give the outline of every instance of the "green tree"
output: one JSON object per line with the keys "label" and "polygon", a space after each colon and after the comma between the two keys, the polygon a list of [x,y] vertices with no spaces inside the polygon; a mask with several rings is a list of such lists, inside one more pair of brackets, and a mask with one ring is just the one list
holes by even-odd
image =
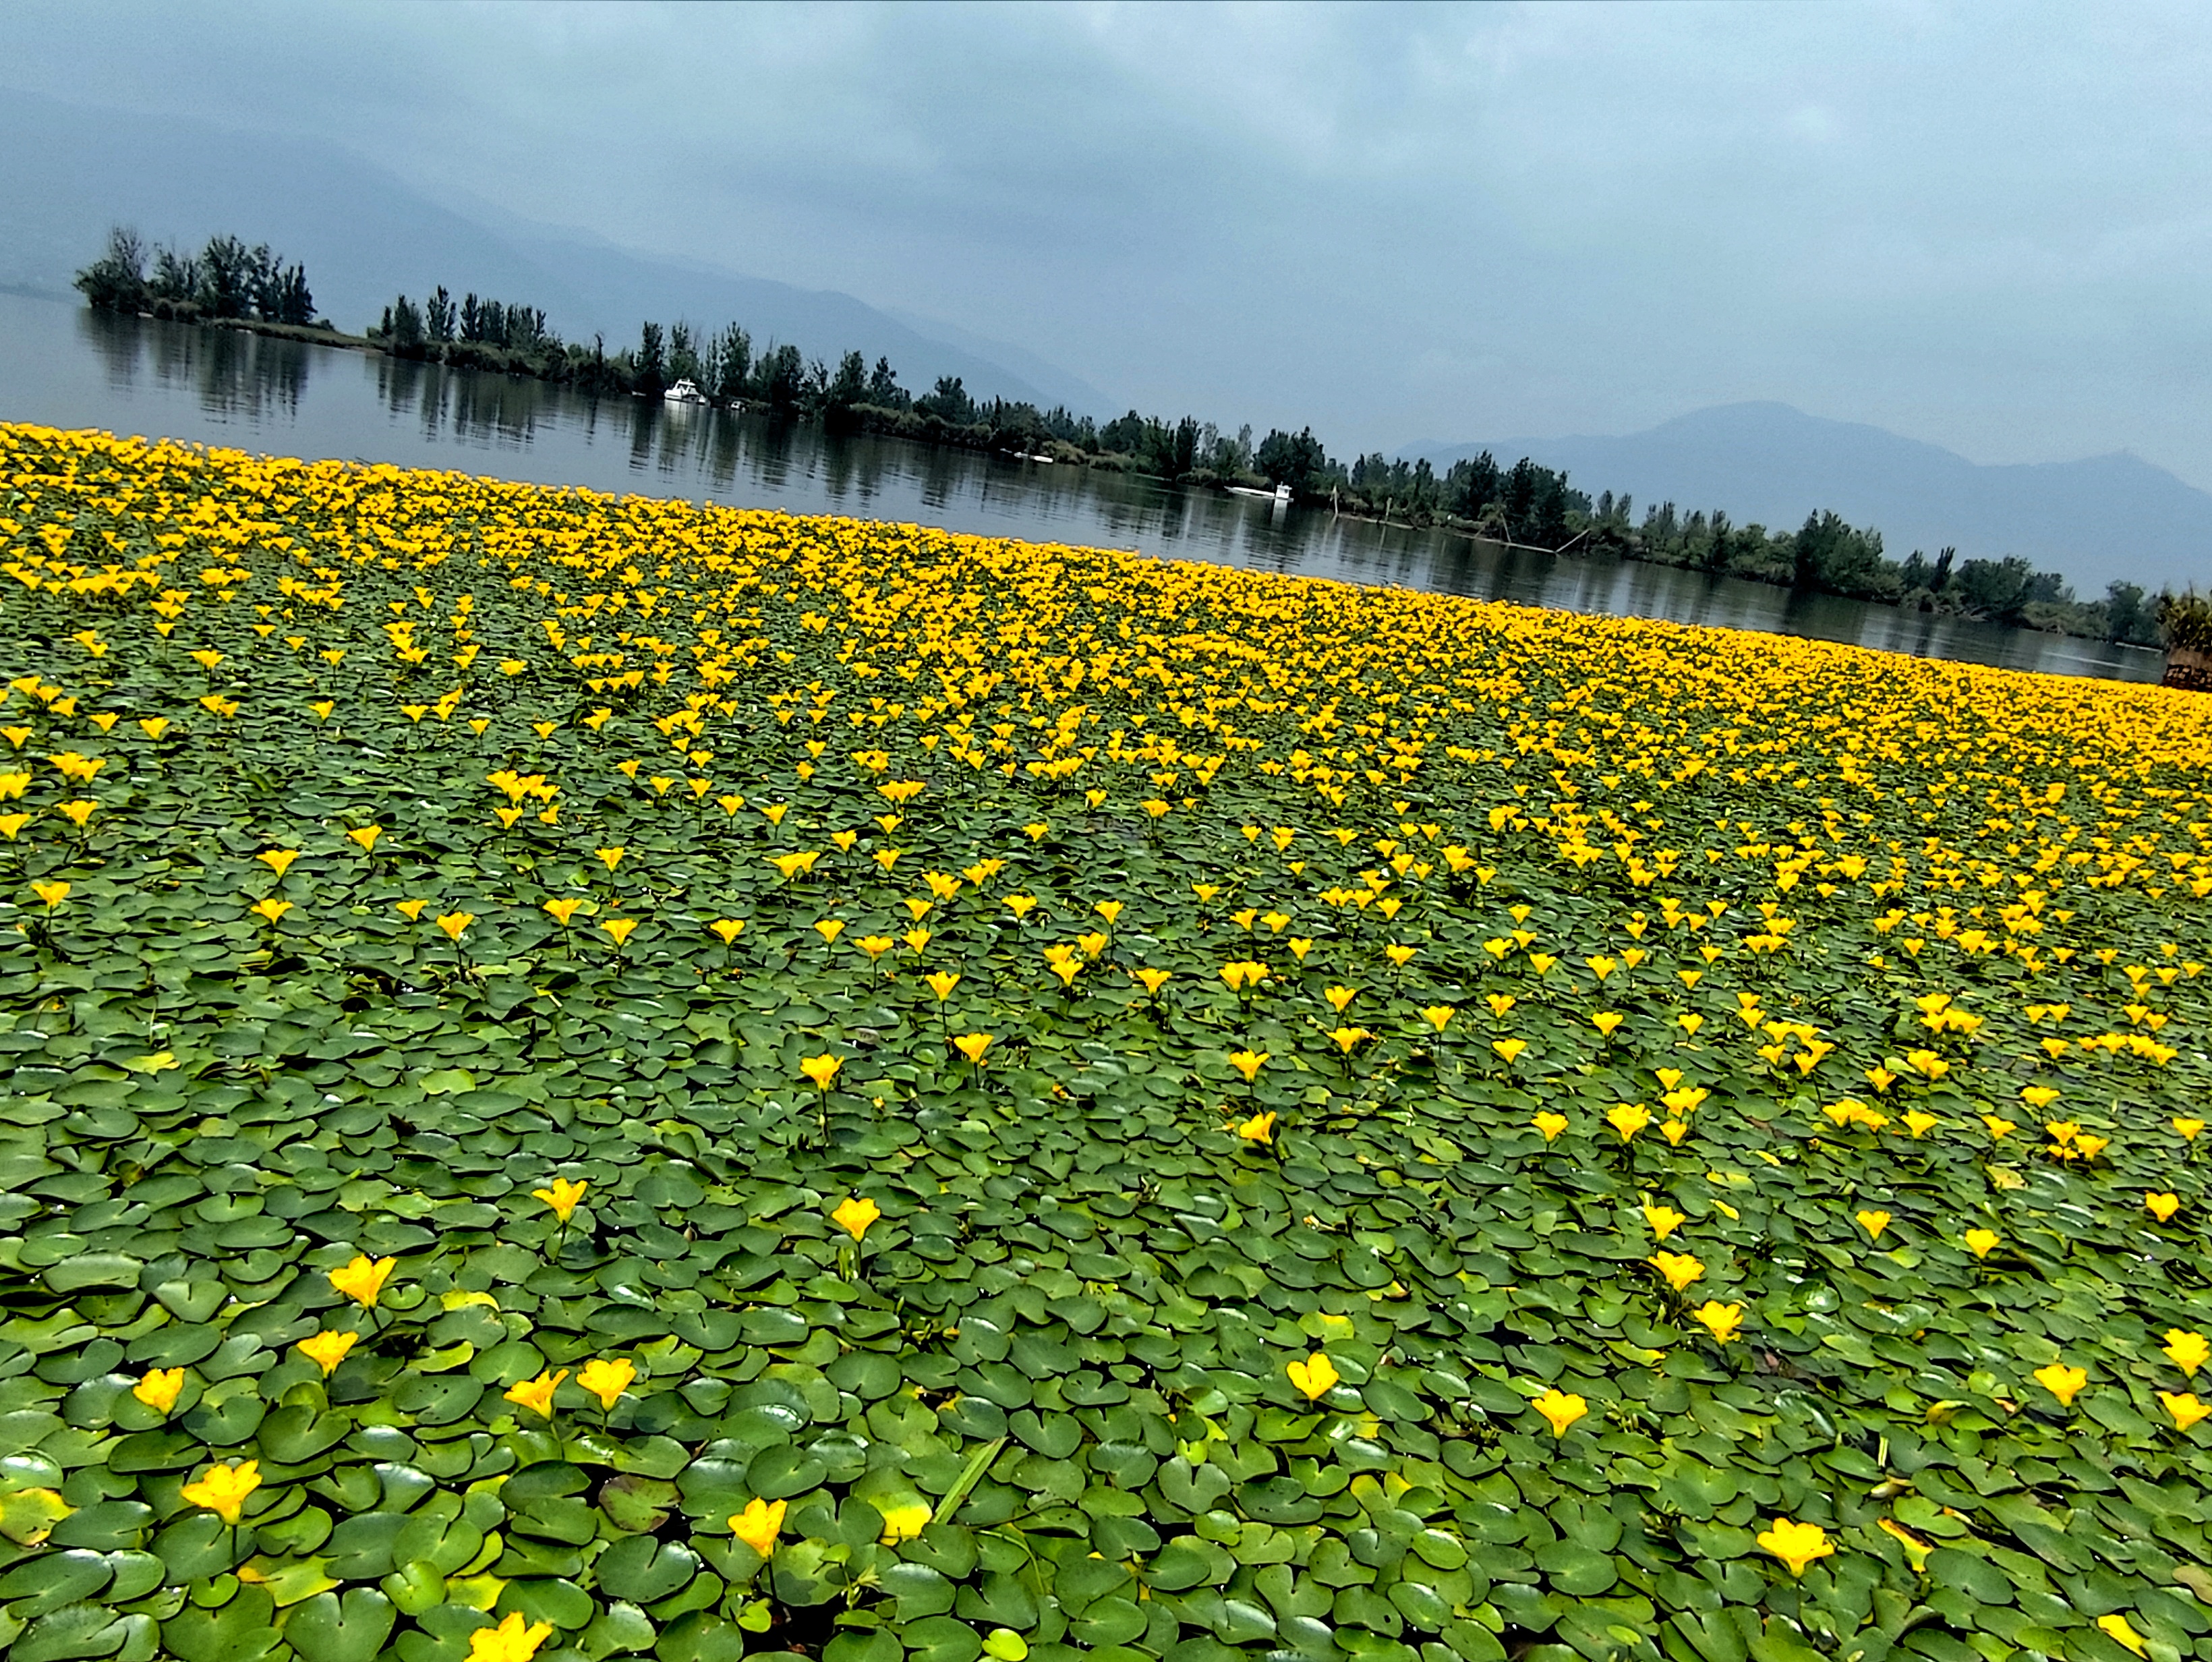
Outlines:
{"label": "green tree", "polygon": [[[245,318],[252,304],[255,280],[259,265],[256,253],[235,237],[225,234],[210,238],[198,260],[198,286],[193,298],[208,317],[226,320]],[[258,252],[266,258],[266,247]]]}
{"label": "green tree", "polygon": [[632,362],[636,389],[647,396],[658,396],[666,386],[666,359],[664,332],[660,324],[648,320],[642,325],[639,348]]}
{"label": "green tree", "polygon": [[774,410],[788,412],[799,407],[805,387],[805,363],[799,349],[793,344],[772,345],[762,356],[757,378],[758,395]]}
{"label": "green tree", "polygon": [[917,399],[915,406],[918,411],[933,415],[951,425],[971,425],[976,421],[978,413],[975,400],[965,390],[962,376],[939,377],[932,393]]}
{"label": "green tree", "polygon": [[1271,430],[1255,452],[1255,465],[1272,485],[1289,485],[1294,496],[1311,494],[1328,467],[1328,460],[1322,446],[1308,427],[1294,436],[1279,429]]}
{"label": "green tree", "polygon": [[911,397],[898,383],[897,376],[886,357],[879,356],[870,375],[863,401],[879,408],[896,410],[907,408],[912,402]]}
{"label": "green tree", "polygon": [[2104,605],[2107,638],[2116,642],[2147,645],[2159,644],[2156,617],[2142,586],[2118,580],[2109,585]]}
{"label": "green tree", "polygon": [[1969,559],[1960,565],[1955,577],[1960,598],[1972,614],[2008,625],[2016,624],[2033,595],[2035,573],[2026,560],[2012,555],[1999,560]]}
{"label": "green tree", "polygon": [[666,377],[670,383],[688,379],[697,385],[703,374],[700,344],[688,322],[679,320],[669,327]]}
{"label": "green tree", "polygon": [[823,396],[825,407],[842,412],[865,400],[868,391],[868,375],[865,359],[858,350],[851,350],[843,355],[835,373],[830,378]]}
{"label": "green tree", "polygon": [[385,308],[378,333],[391,350],[401,352],[419,351],[425,339],[422,314],[410,299],[403,294],[398,296],[393,303]]}
{"label": "green tree", "polygon": [[709,346],[702,387],[718,402],[730,405],[741,399],[749,390],[752,361],[752,343],[747,332],[734,323],[727,326]]}
{"label": "green tree", "polygon": [[105,251],[100,258],[75,275],[73,285],[84,294],[90,306],[105,310],[135,312],[143,308],[149,295],[146,277],[147,253],[136,231],[119,225],[112,227]]}

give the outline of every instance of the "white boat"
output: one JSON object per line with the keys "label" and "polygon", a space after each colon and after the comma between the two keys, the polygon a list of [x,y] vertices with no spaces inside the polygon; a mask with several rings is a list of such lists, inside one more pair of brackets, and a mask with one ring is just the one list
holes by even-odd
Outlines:
{"label": "white boat", "polygon": [[711,402],[693,380],[686,378],[678,380],[665,389],[663,397],[667,401],[681,405],[706,405]]}

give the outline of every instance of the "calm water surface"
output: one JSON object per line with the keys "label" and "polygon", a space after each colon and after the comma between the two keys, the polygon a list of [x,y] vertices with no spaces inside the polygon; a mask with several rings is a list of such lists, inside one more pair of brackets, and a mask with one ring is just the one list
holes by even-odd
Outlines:
{"label": "calm water surface", "polygon": [[1579,612],[1765,630],[2026,670],[2155,682],[2163,660],[2152,652],[1928,615],[1610,558],[1553,557],[1443,532],[1384,526],[1073,467],[1030,464],[871,436],[833,437],[809,426],[624,399],[591,401],[536,381],[396,362],[376,355],[160,322],[107,317],[70,303],[0,294],[0,419],[184,439],[278,454],[387,462],[597,490],[929,524],[975,533],[1138,550],[1150,555],[1505,600]]}

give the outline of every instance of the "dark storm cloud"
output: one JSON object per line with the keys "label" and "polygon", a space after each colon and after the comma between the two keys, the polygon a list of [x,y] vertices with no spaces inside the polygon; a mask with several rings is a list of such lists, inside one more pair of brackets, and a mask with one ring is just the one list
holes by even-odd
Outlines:
{"label": "dark storm cloud", "polygon": [[1337,449],[1510,432],[1628,429],[1711,402],[1767,397],[1937,440],[1981,460],[2041,460],[2130,447],[2211,484],[2205,279],[2212,243],[2206,80],[2212,23],[2197,9],[1885,5],[1436,9],[377,7],[181,9],[19,4],[0,23],[0,79],[76,98],[313,133],[348,146],[433,194],[927,314],[1024,344],[1147,408],[1263,422],[1311,420]]}

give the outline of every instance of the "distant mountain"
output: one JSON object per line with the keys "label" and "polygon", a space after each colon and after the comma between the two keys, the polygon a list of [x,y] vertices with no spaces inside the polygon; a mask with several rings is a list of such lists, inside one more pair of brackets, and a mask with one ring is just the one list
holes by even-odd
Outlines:
{"label": "distant mountain", "polygon": [[946,326],[917,327],[839,292],[808,290],[697,263],[639,255],[588,234],[444,206],[340,148],[289,136],[236,131],[196,120],[126,113],[10,91],[0,109],[0,288],[66,295],[73,272],[95,258],[112,222],[133,223],[148,240],[197,247],[218,231],[262,242],[305,263],[319,308],[341,327],[359,332],[400,291],[420,295],[436,285],[544,307],[552,326],[571,340],[604,333],[611,347],[634,344],[643,320],[685,320],[704,331],[736,320],[763,346],[774,338],[830,361],[848,349],[888,357],[908,388],[926,392],[940,375],[959,375],[970,393],[1113,413],[1112,401],[1074,376],[1018,348],[995,357],[986,342]]}
{"label": "distant mountain", "polygon": [[1040,407],[1061,405],[1075,413],[1105,418],[1121,415],[1123,406],[1097,387],[1023,347],[983,336],[944,321],[893,307],[887,314],[928,338],[963,349],[1020,374],[1047,394]]}
{"label": "distant mountain", "polygon": [[1795,529],[1809,512],[1831,508],[1852,524],[1880,530],[1890,556],[1955,545],[1964,558],[2020,555],[2040,568],[2062,571],[2085,598],[2096,598],[2114,578],[2150,586],[2212,585],[2212,496],[2129,452],[2052,464],[1979,466],[1942,447],[1863,424],[1816,418],[1781,403],[1744,403],[1698,411],[1638,434],[1412,446],[1405,456],[1425,455],[1440,469],[1486,449],[1505,465],[1524,455],[1568,472],[1577,489],[1632,493],[1638,520],[1645,507],[1671,499],[1680,511],[1724,509],[1736,524],[1760,522],[1771,530]]}

